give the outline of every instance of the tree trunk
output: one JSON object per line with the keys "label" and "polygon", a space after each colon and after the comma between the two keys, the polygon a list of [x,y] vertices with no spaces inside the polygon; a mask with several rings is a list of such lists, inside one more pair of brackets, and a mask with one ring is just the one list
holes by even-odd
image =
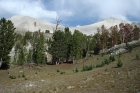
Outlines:
{"label": "tree trunk", "polygon": [[0,60],[0,68],[2,64],[2,57]]}

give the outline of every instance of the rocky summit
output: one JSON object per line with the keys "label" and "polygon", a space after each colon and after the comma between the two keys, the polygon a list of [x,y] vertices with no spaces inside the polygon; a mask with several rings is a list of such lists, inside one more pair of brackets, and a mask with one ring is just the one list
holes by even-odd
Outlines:
{"label": "rocky summit", "polygon": [[[8,20],[11,20],[14,24],[16,28],[16,32],[20,33],[28,31],[31,31],[32,32],[40,30],[42,32],[46,32],[44,31],[49,30],[51,34],[52,32],[53,34],[54,29],[55,31],[56,24],[55,24],[48,22],[43,21],[27,16],[21,16],[17,15],[12,17]],[[92,35],[97,32],[97,28],[100,28],[103,24],[107,29],[112,26],[119,25],[121,23],[127,23],[140,26],[139,24],[134,22],[123,20],[118,19],[110,17],[111,18],[105,19],[107,20],[100,21],[96,23],[91,24],[83,26],[71,27],[69,27],[72,32],[75,30],[75,29],[80,31],[85,34],[89,35],[93,34]],[[59,29],[63,30],[65,26],[59,25],[58,29]]]}

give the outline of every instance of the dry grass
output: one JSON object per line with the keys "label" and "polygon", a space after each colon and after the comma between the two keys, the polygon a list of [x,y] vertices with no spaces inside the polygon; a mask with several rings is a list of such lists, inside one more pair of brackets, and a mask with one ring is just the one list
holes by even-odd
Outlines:
{"label": "dry grass", "polygon": [[[96,65],[97,63],[101,63],[105,58],[109,58],[109,55],[106,55],[102,57],[100,56],[102,55],[91,57],[87,60],[85,62],[74,64],[64,64],[55,66],[49,65],[41,67],[36,67],[40,69],[41,70],[30,69],[32,68],[27,68],[21,69],[21,67],[12,67],[8,70],[0,70],[0,93],[136,93],[140,91],[140,60],[136,60],[136,54],[140,55],[140,47],[136,47],[132,52],[133,53],[126,53],[121,56],[121,61],[123,62],[123,66],[120,68],[116,68],[117,64],[118,57],[116,55],[116,61],[104,66],[104,67],[94,69],[90,71],[81,72],[80,70],[82,69],[83,65],[89,65],[91,64]],[[17,79],[11,79],[10,80],[9,75],[15,75]],[[78,68],[79,72],[78,73],[74,73],[72,69]],[[22,73],[24,73],[26,77],[21,77]],[[59,73],[64,71],[65,73],[66,74],[61,74]],[[58,69],[60,72],[57,72]],[[17,77],[20,75],[20,78]],[[26,78],[27,80],[24,79]]]}

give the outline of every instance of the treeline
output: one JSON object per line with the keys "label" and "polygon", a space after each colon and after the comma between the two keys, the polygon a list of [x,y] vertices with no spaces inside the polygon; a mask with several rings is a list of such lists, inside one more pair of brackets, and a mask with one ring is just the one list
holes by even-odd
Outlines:
{"label": "treeline", "polygon": [[127,23],[126,24],[122,23],[120,23],[119,26],[115,25],[117,26],[113,26],[108,29],[107,30],[103,24],[101,27],[102,28],[97,28],[97,32],[92,38],[92,42],[96,43],[95,44],[94,49],[94,53],[97,54],[101,51],[99,50],[103,50],[100,52],[104,52],[108,49],[114,46],[115,45],[119,44],[124,43],[130,42],[134,40],[138,40],[140,37],[140,28],[139,28],[135,25],[134,27],[131,25]]}
{"label": "treeline", "polygon": [[117,24],[116,26],[113,26],[108,29],[107,30],[103,24],[101,27],[102,28],[97,28],[97,33],[94,34],[96,35],[87,36],[80,32],[81,31],[75,30],[73,34],[69,30],[69,28],[65,28],[64,31],[59,30],[54,32],[52,39],[53,40],[48,40],[49,46],[48,52],[52,55],[52,60],[53,64],[59,64],[65,62],[72,61],[86,57],[89,51],[93,51],[94,54],[99,54],[101,50],[102,54],[103,53],[109,48],[113,47],[113,46],[118,44],[125,43],[129,42],[133,40],[138,40],[140,37],[140,28],[139,28],[135,25],[134,27],[127,23],[126,24],[122,23],[120,23],[118,28]]}
{"label": "treeline", "polygon": [[134,27],[128,23],[124,24],[125,23],[120,23],[119,26],[113,26],[108,29],[106,29],[104,25],[97,29],[97,33],[96,33],[92,36],[93,35],[88,36],[77,30],[75,30],[72,34],[68,27],[65,28],[64,31],[60,30],[56,30],[53,34],[52,38],[46,40],[44,36],[44,33],[39,31],[33,32],[26,32],[25,35],[14,33],[15,28],[12,22],[3,18],[0,21],[0,69],[3,65],[3,67],[9,67],[10,58],[9,54],[12,48],[14,47],[15,51],[14,56],[12,63],[18,65],[22,65],[28,63],[34,63],[38,65],[42,65],[47,64],[47,60],[45,52],[51,53],[52,57],[52,63],[55,64],[60,64],[60,63],[72,61],[80,59],[87,57],[87,55],[89,55],[89,51],[91,52],[90,53],[99,54],[101,50],[104,52],[109,48],[113,47],[115,45],[123,43],[126,43],[133,40],[138,40],[140,37],[140,28],[139,28],[135,25]]}

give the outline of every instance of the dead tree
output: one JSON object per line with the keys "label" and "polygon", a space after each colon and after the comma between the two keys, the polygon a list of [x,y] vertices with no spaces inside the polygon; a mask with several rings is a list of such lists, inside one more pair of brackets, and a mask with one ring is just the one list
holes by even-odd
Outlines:
{"label": "dead tree", "polygon": [[58,27],[61,21],[59,17],[58,19],[56,16],[56,26],[54,31],[57,31],[58,29]]}

